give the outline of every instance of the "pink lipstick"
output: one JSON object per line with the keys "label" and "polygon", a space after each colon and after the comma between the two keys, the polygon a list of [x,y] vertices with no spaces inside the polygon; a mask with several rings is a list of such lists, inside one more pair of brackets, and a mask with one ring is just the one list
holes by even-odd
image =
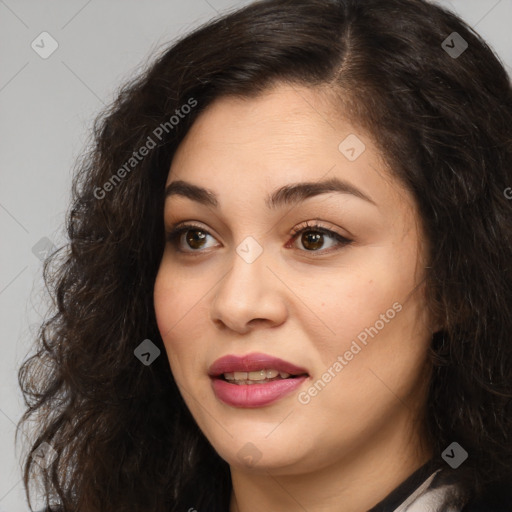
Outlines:
{"label": "pink lipstick", "polygon": [[299,387],[309,376],[307,370],[291,363],[269,355],[258,353],[253,353],[242,356],[228,355],[216,360],[210,367],[208,373],[211,379],[213,390],[218,399],[227,404],[236,407],[254,408],[269,404],[287,395]]}

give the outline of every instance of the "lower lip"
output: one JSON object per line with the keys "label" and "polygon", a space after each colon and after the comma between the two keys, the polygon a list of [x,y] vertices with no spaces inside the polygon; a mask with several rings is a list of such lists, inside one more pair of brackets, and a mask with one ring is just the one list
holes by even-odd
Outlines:
{"label": "lower lip", "polygon": [[214,392],[218,399],[229,405],[237,407],[253,408],[267,405],[287,395],[298,388],[309,376],[304,375],[298,377],[287,379],[282,379],[260,384],[232,384],[220,378],[212,378],[212,385]]}

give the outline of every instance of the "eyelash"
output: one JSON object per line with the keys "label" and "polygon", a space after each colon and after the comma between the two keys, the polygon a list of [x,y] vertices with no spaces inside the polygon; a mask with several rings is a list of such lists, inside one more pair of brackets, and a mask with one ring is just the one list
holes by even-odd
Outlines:
{"label": "eyelash", "polygon": [[[338,246],[330,248],[326,250],[301,250],[301,252],[326,254],[340,249],[351,244],[353,241],[339,234],[320,225],[307,222],[306,223],[297,227],[291,232],[292,242],[295,242],[296,238],[304,232],[310,231],[324,234],[338,241]],[[178,248],[178,243],[182,234],[190,230],[198,230],[210,236],[212,236],[209,232],[199,225],[189,223],[171,229],[167,234],[167,239],[179,252],[189,254],[200,254],[206,251],[197,250],[183,251]]]}

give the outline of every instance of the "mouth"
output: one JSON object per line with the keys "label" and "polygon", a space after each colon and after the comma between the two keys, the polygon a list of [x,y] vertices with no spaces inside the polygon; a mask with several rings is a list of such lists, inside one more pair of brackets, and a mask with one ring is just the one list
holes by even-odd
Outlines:
{"label": "mouth", "polygon": [[236,408],[254,408],[267,406],[282,399],[300,388],[309,377],[307,370],[289,362],[266,354],[254,353],[242,356],[228,355],[216,360],[210,367],[208,372],[215,396],[223,403]]}
{"label": "mouth", "polygon": [[241,356],[229,355],[217,359],[210,367],[208,373],[212,379],[219,379],[232,384],[245,385],[263,384],[279,380],[286,380],[309,376],[308,372],[303,368],[297,366],[290,362],[270,355],[258,353],[252,353]]}

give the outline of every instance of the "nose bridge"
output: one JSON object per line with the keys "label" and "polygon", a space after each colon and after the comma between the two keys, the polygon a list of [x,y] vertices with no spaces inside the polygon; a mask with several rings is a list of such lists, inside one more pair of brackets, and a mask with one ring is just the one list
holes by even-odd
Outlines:
{"label": "nose bridge", "polygon": [[235,246],[231,261],[231,269],[220,284],[223,289],[227,289],[229,293],[233,292],[241,298],[246,296],[246,300],[252,299],[255,300],[262,290],[260,289],[268,286],[267,278],[266,274],[270,272],[267,268],[268,260],[266,252],[262,243],[258,242],[253,236],[247,236],[236,246]]}

